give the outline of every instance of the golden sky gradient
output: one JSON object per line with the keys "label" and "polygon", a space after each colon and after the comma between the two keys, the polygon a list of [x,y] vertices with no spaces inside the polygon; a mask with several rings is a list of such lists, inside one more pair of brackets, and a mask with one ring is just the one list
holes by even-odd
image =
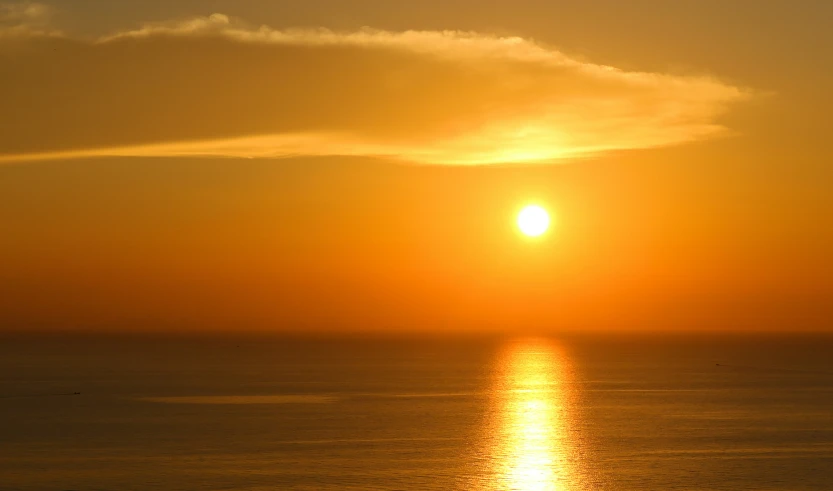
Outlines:
{"label": "golden sky gradient", "polygon": [[[281,330],[821,330],[833,330],[833,150],[826,133],[833,54],[833,7],[827,2],[738,2],[586,1],[383,2],[147,1],[66,1],[0,4],[0,322],[0,329]],[[527,203],[539,203],[553,214],[553,227],[542,240],[526,241],[514,228],[514,215]]]}

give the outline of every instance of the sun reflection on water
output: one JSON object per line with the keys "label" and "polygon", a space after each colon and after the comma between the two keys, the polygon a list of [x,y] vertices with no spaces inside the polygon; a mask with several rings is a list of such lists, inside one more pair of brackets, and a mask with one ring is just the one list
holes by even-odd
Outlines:
{"label": "sun reflection on water", "polygon": [[530,339],[512,343],[503,354],[498,369],[493,396],[495,413],[489,436],[493,478],[488,489],[522,491],[566,491],[574,489],[569,428],[570,389],[567,378],[569,373],[566,356],[558,345],[548,340]]}

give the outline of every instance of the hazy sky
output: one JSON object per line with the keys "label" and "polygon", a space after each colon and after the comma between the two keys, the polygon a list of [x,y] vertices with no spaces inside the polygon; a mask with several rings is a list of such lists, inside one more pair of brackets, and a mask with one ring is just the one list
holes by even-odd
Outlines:
{"label": "hazy sky", "polygon": [[[267,1],[57,0],[50,3],[0,3],[0,329],[336,330],[704,329],[833,330],[833,147],[828,134],[833,106],[833,3],[825,1],[421,1]],[[551,211],[556,225],[543,241],[524,240],[514,229],[513,218],[521,206],[535,201]]]}

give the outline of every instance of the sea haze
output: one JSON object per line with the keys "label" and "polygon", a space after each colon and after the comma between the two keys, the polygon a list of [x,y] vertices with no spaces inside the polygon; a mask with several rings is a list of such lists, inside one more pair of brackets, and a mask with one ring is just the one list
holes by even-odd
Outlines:
{"label": "sea haze", "polygon": [[39,336],[6,336],[0,342],[0,490],[86,489],[135,490],[618,490],[833,490],[833,339],[830,335],[605,335],[539,338],[340,338]]}

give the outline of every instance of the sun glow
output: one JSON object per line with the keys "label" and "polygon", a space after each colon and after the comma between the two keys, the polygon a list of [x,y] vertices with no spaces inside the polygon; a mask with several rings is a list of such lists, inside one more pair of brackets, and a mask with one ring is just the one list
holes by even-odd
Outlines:
{"label": "sun glow", "polygon": [[523,208],[517,216],[517,226],[524,235],[531,237],[536,237],[545,233],[548,229],[550,225],[550,217],[546,210],[537,205],[530,205]]}

